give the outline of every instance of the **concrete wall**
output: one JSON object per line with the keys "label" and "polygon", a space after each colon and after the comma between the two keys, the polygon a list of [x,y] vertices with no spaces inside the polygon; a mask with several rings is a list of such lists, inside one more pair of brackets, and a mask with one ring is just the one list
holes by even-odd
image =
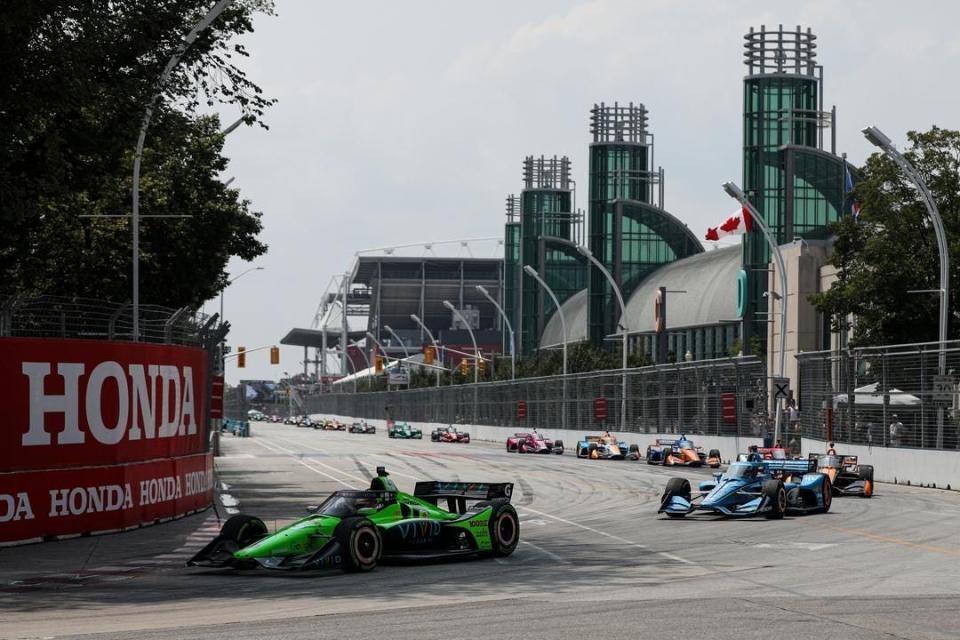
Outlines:
{"label": "concrete wall", "polygon": [[[960,490],[960,452],[858,446],[842,444],[837,446],[838,452],[843,454],[858,455],[862,463],[874,465],[875,481]],[[762,439],[753,437],[711,436],[689,433],[689,437],[697,445],[707,450],[717,448],[722,458],[726,463],[752,445],[762,446]],[[470,433],[472,439],[505,445],[507,437],[522,429],[518,428],[480,425],[458,425],[459,428]],[[658,438],[676,438],[678,434],[644,434],[611,432],[629,444],[639,444],[642,452]],[[574,453],[578,440],[589,434],[597,435],[599,431],[563,431],[558,429],[543,432],[547,436],[563,440],[565,448]],[[811,452],[826,452],[826,442],[805,438],[802,444],[802,453],[805,457]],[[424,431],[424,438],[428,439],[432,429],[449,426],[441,423],[416,423]],[[380,429],[386,430],[386,420],[370,418],[367,422]],[[349,424],[356,419],[346,416],[323,416],[333,417]]]}
{"label": "concrete wall", "polygon": [[[836,448],[839,453],[859,456],[862,463],[874,465],[875,481],[945,488],[960,490],[960,452],[896,448],[874,447],[837,443]],[[806,455],[811,452],[826,452],[826,442],[804,438],[802,445],[802,453]]]}

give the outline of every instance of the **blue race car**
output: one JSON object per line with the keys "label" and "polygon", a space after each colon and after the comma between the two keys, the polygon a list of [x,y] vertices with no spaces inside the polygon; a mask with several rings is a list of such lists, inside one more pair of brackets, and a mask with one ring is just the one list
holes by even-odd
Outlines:
{"label": "blue race car", "polygon": [[826,474],[817,472],[817,460],[778,460],[762,459],[759,454],[753,453],[740,457],[737,462],[731,463],[725,473],[715,475],[715,480],[700,482],[698,494],[691,496],[690,482],[681,478],[670,478],[663,494],[658,512],[673,517],[683,517],[697,510],[730,517],[764,516],[768,518],[782,518],[785,513],[801,513],[828,512],[832,503],[831,481]]}

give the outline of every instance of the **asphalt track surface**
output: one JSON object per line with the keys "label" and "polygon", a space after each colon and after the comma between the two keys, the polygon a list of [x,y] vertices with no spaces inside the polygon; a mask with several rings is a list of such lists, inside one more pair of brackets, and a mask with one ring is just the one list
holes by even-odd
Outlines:
{"label": "asphalt track surface", "polygon": [[512,557],[415,565],[383,565],[367,574],[211,570],[183,567],[183,560],[215,532],[217,522],[211,512],[128,533],[0,550],[0,637],[215,638],[245,639],[302,637],[352,639],[496,638],[501,639],[604,638],[960,638],[960,493],[881,485],[873,499],[837,498],[830,513],[773,520],[665,519],[655,513],[666,479],[681,474],[695,481],[708,477],[709,471],[663,469],[636,462],[577,460],[572,454],[543,456],[508,454],[502,445],[476,442],[465,445],[389,440],[384,433],[364,435],[255,424],[251,439],[226,438],[217,470],[245,511],[262,517],[270,527],[291,521],[335,489],[367,486],[376,466],[385,465],[402,490],[411,490],[416,479],[516,482],[513,502],[521,517],[521,543]]}

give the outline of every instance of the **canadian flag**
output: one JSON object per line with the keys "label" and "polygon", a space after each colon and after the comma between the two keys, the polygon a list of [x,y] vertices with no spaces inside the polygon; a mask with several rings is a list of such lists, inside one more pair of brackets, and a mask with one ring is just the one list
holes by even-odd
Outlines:
{"label": "canadian flag", "polygon": [[752,230],[752,219],[747,209],[743,207],[730,216],[721,224],[718,227],[708,228],[705,236],[705,240],[716,241],[725,236],[735,234],[741,234]]}

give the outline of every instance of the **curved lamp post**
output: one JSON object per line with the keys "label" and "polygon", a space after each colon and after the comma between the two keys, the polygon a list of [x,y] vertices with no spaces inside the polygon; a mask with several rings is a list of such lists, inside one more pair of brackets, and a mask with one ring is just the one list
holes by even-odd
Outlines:
{"label": "curved lamp post", "polygon": [[[938,248],[940,272],[939,303],[939,339],[938,374],[942,376],[946,373],[946,347],[949,312],[949,250],[944,225],[937,206],[928,188],[919,173],[896,148],[891,140],[877,128],[872,126],[863,129],[862,132],[868,141],[879,148],[895,162],[914,184],[921,195],[935,231]],[[937,447],[942,449],[944,415],[942,407],[938,409]]]}
{"label": "curved lamp post", "polygon": [[331,347],[330,350],[343,357],[349,362],[352,369],[354,373],[354,382],[353,380],[354,393],[358,392],[357,391],[357,383],[358,377],[356,376],[357,370],[351,359],[347,356],[346,352],[342,350],[335,347]]}
{"label": "curved lamp post", "polygon": [[[440,353],[434,336],[426,326],[416,314],[410,314],[410,318],[426,332],[432,343],[436,357],[441,358]],[[441,382],[441,370],[442,366],[436,369],[436,386],[440,388]],[[451,385],[452,383],[452,375],[451,377]]]}
{"label": "curved lamp post", "polygon": [[[242,277],[254,271],[261,271],[265,268],[261,266],[254,266],[242,272],[238,275],[228,280],[220,292],[220,325],[224,325],[224,294],[225,288]],[[225,335],[224,339],[221,343],[221,371],[224,371],[224,355]]]}
{"label": "curved lamp post", "polygon": [[493,298],[486,288],[481,285],[476,285],[475,289],[488,299],[494,306],[502,318],[510,334],[511,358],[511,379],[515,379],[515,338],[512,326],[506,314],[499,303]]}
{"label": "curved lamp post", "polygon": [[622,335],[622,367],[621,414],[620,426],[622,431],[626,431],[627,407],[627,382],[626,373],[628,361],[628,338],[627,315],[625,303],[622,293],[610,272],[592,253],[589,248],[581,245],[576,245],[577,251],[589,260],[606,278],[616,296],[621,312],[621,317],[619,325]]}
{"label": "curved lamp post", "polygon": [[[474,332],[465,318],[449,300],[445,300],[441,303],[449,310],[463,323],[469,334],[474,347],[474,351],[477,359],[481,357],[475,337]],[[474,384],[478,383],[478,372],[479,368],[478,363],[475,362],[474,371]]]}
{"label": "curved lamp post", "polygon": [[402,339],[401,339],[389,325],[384,325],[384,329],[390,334],[392,338],[398,341],[401,347],[404,352],[406,360],[410,358],[410,354]]}
{"label": "curved lamp post", "polygon": [[156,83],[154,93],[148,104],[140,128],[134,158],[131,225],[132,239],[132,262],[133,296],[132,301],[133,323],[132,331],[134,343],[139,340],[139,195],[141,164],[146,133],[151,121],[156,104],[159,99],[169,75],[179,62],[182,56],[195,40],[200,32],[207,28],[234,0],[219,0],[191,30],[168,62]]}
{"label": "curved lamp post", "polygon": [[553,301],[557,309],[557,312],[561,321],[562,335],[562,391],[561,428],[566,428],[567,420],[567,404],[566,400],[567,372],[567,348],[568,336],[564,313],[556,296],[552,290],[531,265],[524,265],[524,272],[532,278],[546,291]]}
{"label": "curved lamp post", "polygon": [[[781,318],[779,356],[779,377],[783,379],[785,372],[785,359],[788,299],[787,278],[784,260],[781,251],[766,222],[749,200],[743,191],[734,182],[727,182],[722,185],[725,192],[740,203],[749,213],[753,222],[759,226],[770,248],[777,265],[777,270],[780,281],[780,314]],[[780,440],[780,426],[781,411],[775,404],[775,424],[774,439],[775,443]]]}

